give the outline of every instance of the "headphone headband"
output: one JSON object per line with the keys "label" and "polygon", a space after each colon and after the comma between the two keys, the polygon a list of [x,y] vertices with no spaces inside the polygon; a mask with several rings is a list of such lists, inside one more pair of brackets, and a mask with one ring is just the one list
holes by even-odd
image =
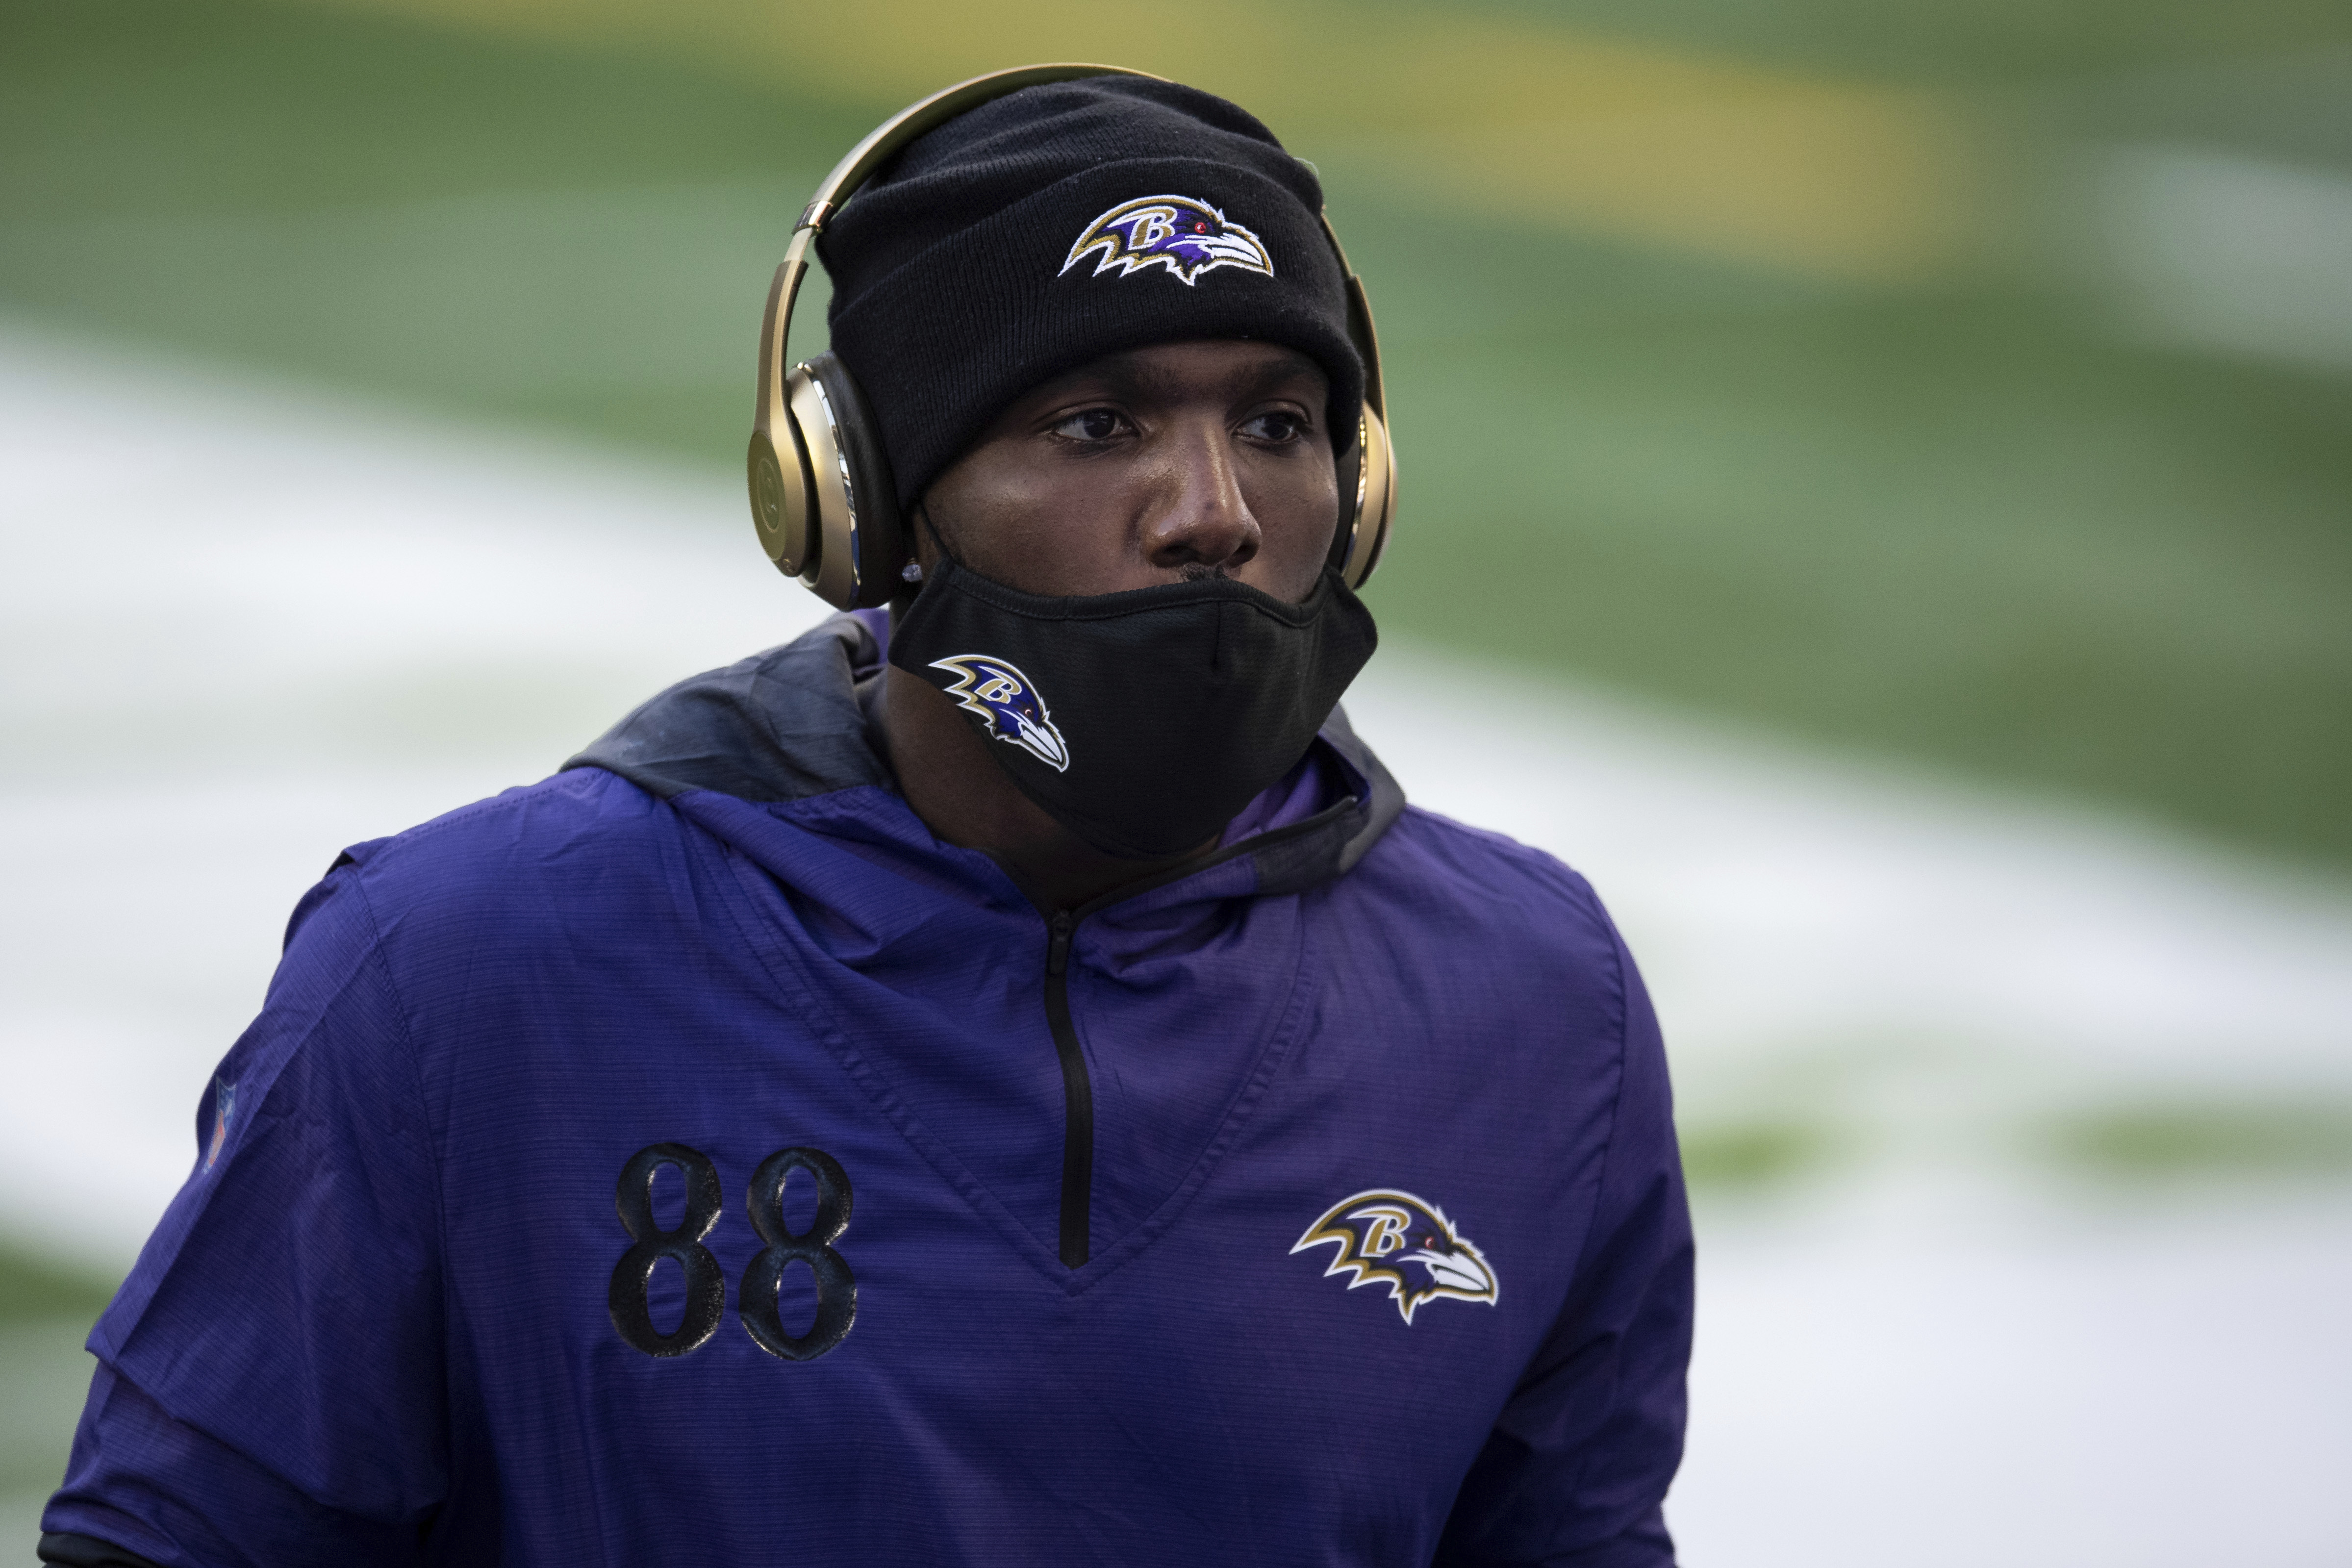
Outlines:
{"label": "headphone headband", "polygon": [[905,144],[951,120],[998,98],[1034,85],[1105,76],[1120,76],[1163,81],[1169,79],[1126,68],[1076,62],[1041,64],[989,73],[950,86],[899,111],[863,139],[830,171],[796,224],[796,228],[821,229],[825,219],[880,166]]}
{"label": "headphone headband", "polygon": [[[842,367],[831,365],[821,379],[793,372],[786,363],[791,319],[814,245],[829,219],[874,173],[908,143],[961,114],[1030,86],[1108,76],[1167,81],[1152,73],[1104,65],[1070,62],[1033,65],[985,74],[950,86],[899,111],[859,142],[828,174],[798,218],[770,291],[763,318],[750,477],[755,523],[771,561],[840,607],[880,602],[892,589],[862,571],[854,491],[866,489],[865,505],[895,520],[887,531],[896,545],[895,497],[885,496],[887,467],[866,426],[862,400]],[[1394,459],[1388,437],[1377,342],[1365,293],[1326,215],[1317,215],[1345,278],[1349,334],[1363,363],[1365,416],[1360,420],[1354,475],[1342,485],[1355,493],[1332,549],[1332,561],[1353,587],[1369,576],[1384,547],[1394,506]],[[834,382],[836,397],[828,402],[823,388],[794,390],[814,378]],[[801,404],[824,415],[805,427],[793,415]],[[842,425],[856,432],[845,443]]]}
{"label": "headphone headband", "polygon": [[899,111],[862,139],[825,177],[798,217],[771,294],[760,374],[760,403],[762,414],[771,412],[772,395],[781,407],[791,315],[808,267],[808,254],[829,218],[881,165],[908,143],[947,121],[985,103],[1033,85],[1100,76],[1123,76],[1166,79],[1122,68],[1082,63],[1041,64],[990,73],[954,84]]}

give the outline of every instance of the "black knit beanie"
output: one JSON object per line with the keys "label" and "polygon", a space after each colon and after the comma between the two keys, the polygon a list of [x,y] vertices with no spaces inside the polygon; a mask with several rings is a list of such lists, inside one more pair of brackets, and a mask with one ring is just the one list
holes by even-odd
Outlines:
{"label": "black knit beanie", "polygon": [[1042,382],[1105,354],[1168,341],[1255,338],[1296,348],[1318,363],[1329,379],[1328,426],[1338,448],[1352,443],[1363,386],[1363,366],[1348,335],[1343,274],[1319,226],[1320,182],[1253,117],[1226,100],[1183,86],[1134,78],[1099,78],[1026,88],[961,116],[913,142],[848,201],[820,237],[819,253],[835,287],[829,315],[832,348],[856,376],[881,430],[902,504],[909,505],[1010,403]]}

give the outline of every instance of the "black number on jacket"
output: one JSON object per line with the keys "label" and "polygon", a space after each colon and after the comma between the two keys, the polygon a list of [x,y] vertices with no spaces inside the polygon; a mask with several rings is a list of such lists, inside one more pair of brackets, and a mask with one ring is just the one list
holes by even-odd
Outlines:
{"label": "black number on jacket", "polygon": [[[614,1200],[622,1222],[633,1242],[613,1270],[607,1306],[614,1326],[628,1344],[655,1357],[678,1357],[698,1349],[714,1334],[724,1310],[724,1275],[714,1255],[700,1243],[719,1221],[723,1201],[717,1168],[705,1154],[683,1144],[661,1142],[638,1152],[623,1168]],[[687,1310],[677,1331],[665,1336],[655,1328],[646,1296],[654,1267],[662,1258],[675,1259],[685,1269]],[[686,1215],[675,1230],[660,1230],[653,1215],[652,1184],[659,1166],[677,1166],[686,1182]]]}
{"label": "black number on jacket", "polygon": [[[740,1313],[747,1331],[762,1349],[783,1359],[808,1361],[836,1347],[852,1328],[856,1311],[856,1283],[849,1264],[830,1245],[848,1225],[854,1197],[845,1171],[830,1155],[814,1149],[797,1146],[771,1155],[760,1166],[751,1182],[748,1199],[752,1226],[767,1246],[748,1267],[740,1289]],[[815,1319],[808,1333],[796,1337],[785,1333],[779,1313],[779,1288],[785,1269],[795,1261],[809,1264],[818,1297]],[[806,1170],[816,1183],[816,1215],[807,1233],[794,1235],[782,1220],[782,1199],[787,1180],[794,1170]]]}
{"label": "black number on jacket", "polygon": [[[716,1258],[702,1243],[718,1223],[724,1199],[717,1169],[708,1155],[684,1144],[660,1142],[636,1152],[623,1167],[614,1202],[632,1245],[621,1257],[612,1275],[607,1301],[610,1317],[625,1342],[654,1357],[685,1356],[709,1342],[723,1315],[726,1280]],[[750,1263],[740,1285],[739,1311],[747,1332],[762,1349],[784,1360],[809,1360],[833,1350],[849,1333],[856,1314],[856,1281],[848,1263],[832,1246],[849,1224],[853,1203],[852,1184],[840,1164],[824,1151],[798,1146],[772,1154],[759,1166],[749,1191],[748,1208],[754,1230],[766,1246]],[[666,1335],[655,1329],[647,1294],[654,1268],[663,1258],[675,1259],[686,1272],[687,1310],[677,1331]],[[795,1337],[785,1331],[781,1320],[779,1292],[784,1271],[794,1262],[808,1263],[816,1287],[817,1311],[808,1333]],[[674,1230],[660,1230],[652,1210],[652,1184],[660,1166],[677,1166],[688,1185],[685,1218]],[[794,1170],[807,1170],[816,1184],[817,1210],[808,1232],[794,1235],[783,1221],[781,1199]]]}

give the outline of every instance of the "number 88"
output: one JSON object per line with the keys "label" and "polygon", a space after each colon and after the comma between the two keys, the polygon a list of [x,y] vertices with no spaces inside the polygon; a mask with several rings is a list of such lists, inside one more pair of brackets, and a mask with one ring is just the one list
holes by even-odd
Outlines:
{"label": "number 88", "polygon": [[[624,1342],[656,1358],[681,1357],[701,1347],[715,1333],[724,1308],[724,1275],[716,1258],[702,1243],[720,1217],[721,1188],[716,1167],[707,1155],[683,1143],[658,1142],[638,1152],[625,1165],[616,1189],[615,1207],[633,1245],[617,1260],[608,1291],[608,1312]],[[855,1325],[857,1285],[849,1264],[832,1246],[848,1225],[855,1198],[842,1166],[824,1151],[796,1146],[773,1153],[760,1164],[746,1197],[752,1228],[766,1245],[747,1267],[739,1293],[739,1317],[754,1342],[782,1360],[811,1360],[836,1347]],[[653,1324],[647,1294],[654,1268],[663,1258],[678,1261],[686,1275],[687,1309],[678,1329],[665,1336]],[[782,1326],[778,1295],[784,1272],[794,1262],[808,1263],[818,1293],[815,1320],[807,1334],[793,1337]],[[662,1231],[652,1214],[652,1184],[660,1165],[677,1166],[687,1184],[686,1213],[678,1227]],[[817,1214],[806,1233],[793,1234],[781,1213],[784,1186],[794,1170],[806,1170],[817,1184]]]}

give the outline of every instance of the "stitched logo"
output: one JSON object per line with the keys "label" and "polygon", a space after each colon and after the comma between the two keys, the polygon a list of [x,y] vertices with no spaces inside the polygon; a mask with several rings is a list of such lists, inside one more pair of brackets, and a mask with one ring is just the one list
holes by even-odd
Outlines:
{"label": "stitched logo", "polygon": [[238,1088],[235,1083],[215,1078],[214,1126],[203,1163],[203,1170],[207,1172],[212,1168],[223,1149],[235,1115]]}
{"label": "stitched logo", "polygon": [[982,717],[992,737],[1018,746],[1060,772],[1066,772],[1070,761],[1066,744],[1033,685],[1013,664],[989,656],[967,654],[932,661],[930,668],[948,672],[954,679],[943,689],[967,710]]}
{"label": "stitched logo", "polygon": [[1482,1252],[1461,1234],[1439,1208],[1412,1194],[1393,1189],[1373,1189],[1357,1194],[1335,1205],[1311,1226],[1291,1250],[1294,1255],[1327,1244],[1338,1247],[1324,1277],[1349,1272],[1349,1289],[1384,1284],[1408,1326],[1422,1305],[1438,1298],[1496,1305],[1499,1281]]}
{"label": "stitched logo", "polygon": [[1190,287],[1202,272],[1230,266],[1271,277],[1275,269],[1265,245],[1250,229],[1228,220],[1220,210],[1196,198],[1164,195],[1130,199],[1100,215],[1087,226],[1072,247],[1059,275],[1067,273],[1091,253],[1097,257],[1091,277],[1117,268],[1122,278],[1145,268],[1160,267]]}

